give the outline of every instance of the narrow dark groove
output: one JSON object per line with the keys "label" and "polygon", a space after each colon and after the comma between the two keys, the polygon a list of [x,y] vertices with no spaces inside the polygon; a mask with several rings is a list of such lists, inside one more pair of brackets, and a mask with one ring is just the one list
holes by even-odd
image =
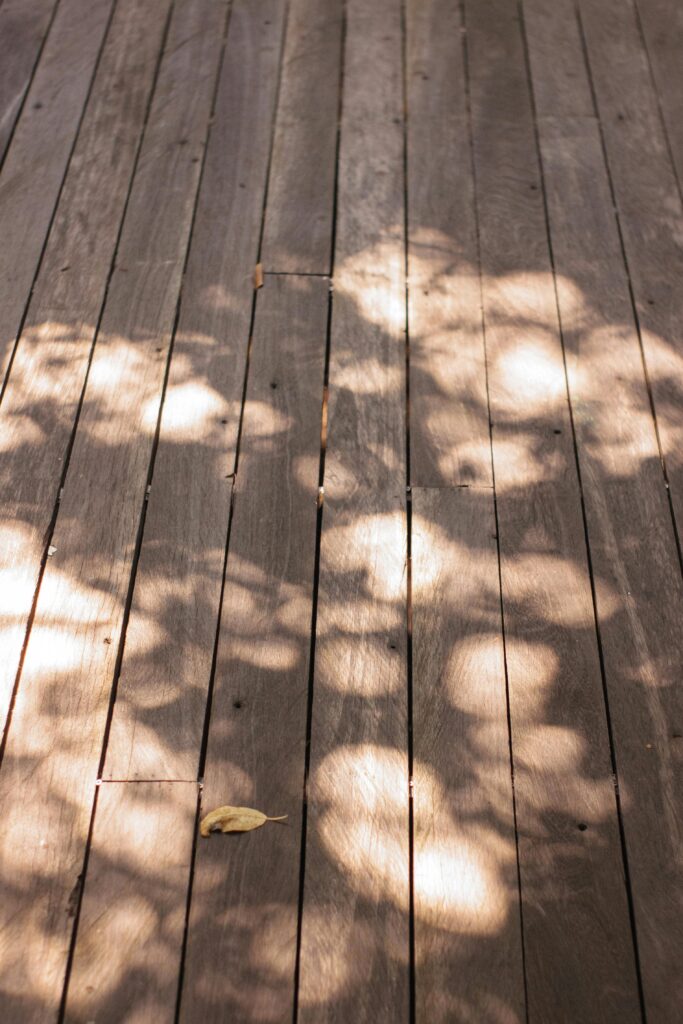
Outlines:
{"label": "narrow dark groove", "polygon": [[404,293],[405,353],[405,414],[406,532],[406,691],[407,709],[406,724],[408,787],[408,829],[409,890],[408,894],[409,916],[409,1016],[410,1024],[416,1024],[416,956],[415,933],[415,845],[414,790],[413,643],[412,574],[412,526],[410,404],[410,342],[409,225],[409,151],[408,128],[409,109],[408,94],[408,25],[407,4],[411,0],[401,0],[401,33],[402,93],[403,171]]}
{"label": "narrow dark groove", "polygon": [[310,774],[314,696],[316,639],[324,494],[324,480],[328,433],[329,379],[333,309],[334,302],[333,281],[336,258],[336,239],[339,184],[339,163],[344,86],[346,34],[347,23],[346,0],[343,0],[341,9],[340,54],[338,94],[337,126],[333,188],[333,204],[329,262],[330,270],[330,283],[323,377],[323,390],[321,416],[321,435],[318,484],[319,488],[318,507],[316,526],[309,665],[302,800],[299,885],[292,1020],[294,1024],[298,1022],[301,969],[301,953],[306,867],[306,855],[308,828],[308,801]]}
{"label": "narrow dark groove", "polygon": [[88,865],[90,854],[100,787],[98,780],[94,787],[93,802],[88,831],[82,869],[79,878],[79,883],[72,929],[72,934],[66,967],[62,992],[57,1018],[58,1024],[64,1021],[67,1005],[69,983],[80,919]]}
{"label": "narrow dark groove", "polygon": [[521,961],[524,998],[525,1022],[529,1024],[529,1002],[524,920],[524,907],[519,846],[519,835],[513,747],[512,724],[505,613],[503,594],[501,536],[496,485],[490,388],[488,366],[487,338],[483,286],[483,267],[474,139],[474,129],[471,97],[469,55],[466,8],[466,0],[460,0],[461,26],[471,173],[473,189],[477,263],[480,287],[481,330],[484,353],[485,381],[487,403],[493,504],[498,573],[499,600],[505,683],[507,728],[513,823],[514,829],[519,915]]}
{"label": "narrow dark groove", "polygon": [[175,0],[171,0],[163,32],[142,125],[133,162],[127,191],[103,295],[87,360],[85,375],[79,398],[74,422],[65,453],[63,467],[53,505],[53,512],[45,536],[40,568],[28,621],[26,634],[8,711],[3,739],[0,749],[0,768],[4,756],[27,648],[30,637],[30,628],[33,624],[49,551],[56,526],[62,494],[66,480],[89,379],[90,371],[106,305],[111,281],[115,266],[133,185],[153,99],[156,89],[161,61],[165,47]]}
{"label": "narrow dark groove", "polygon": [[31,305],[33,294],[43,262],[52,230],[72,161],[87,111],[103,53],[108,39],[118,0],[113,0],[93,69],[90,81],[71,145],[55,200],[28,293],[12,350],[0,387],[0,405],[4,398],[13,365]]}
{"label": "narrow dark groove", "polygon": [[[565,381],[565,387],[579,493],[587,566],[590,585],[608,739],[611,769],[614,781],[615,806],[619,835],[631,932],[641,1018],[645,1024],[646,1018],[633,897],[618,778],[619,779],[601,632],[598,613],[595,580],[577,434],[570,388],[565,341],[557,284],[557,276],[551,229],[546,182],[540,139],[523,5],[523,0],[518,0],[521,31],[524,49],[528,88],[531,102],[536,153],[539,170],[549,258],[552,275]],[[602,134],[597,106],[595,111]],[[590,87],[593,91],[593,84],[589,74]]]}
{"label": "narrow dark groove", "polygon": [[[39,65],[59,7],[62,0],[56,0],[53,6],[46,29],[38,49],[23,95],[7,138],[4,150],[0,157],[0,174],[10,149],[19,122],[25,106]],[[3,0],[0,0],[0,10],[3,5]]]}
{"label": "narrow dark groove", "polygon": [[[619,209],[597,97],[597,93],[592,72],[582,17],[576,0],[575,13],[580,35],[583,57],[599,134],[601,146],[622,258],[626,275],[632,313],[639,345],[640,354],[650,411],[653,422],[659,458],[666,491],[680,571],[683,576],[683,548],[672,498],[670,482],[659,429],[653,389],[648,369],[634,287],[622,227]],[[669,153],[676,181],[681,195],[671,153]],[[664,127],[665,138],[668,145],[668,136]]]}
{"label": "narrow dark groove", "polygon": [[201,809],[202,785],[200,781],[197,785],[197,796],[190,863],[189,865],[184,924],[177,984],[176,1002],[174,1016],[174,1024],[178,1024],[180,1016],[182,991],[189,933],[189,926],[192,890],[199,833],[199,825]]}

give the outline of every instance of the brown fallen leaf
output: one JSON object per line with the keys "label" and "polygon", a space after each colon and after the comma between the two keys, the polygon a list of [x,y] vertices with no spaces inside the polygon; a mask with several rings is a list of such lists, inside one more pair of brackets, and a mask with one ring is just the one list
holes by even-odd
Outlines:
{"label": "brown fallen leaf", "polygon": [[201,821],[200,830],[202,836],[207,837],[212,831],[231,832],[246,832],[262,826],[267,821],[281,821],[286,819],[287,815],[276,817],[269,817],[257,810],[243,807],[235,807],[225,805],[217,808],[206,815]]}
{"label": "brown fallen leaf", "polygon": [[257,263],[255,266],[254,275],[254,288],[257,289],[261,288],[263,285],[263,269],[261,263]]}

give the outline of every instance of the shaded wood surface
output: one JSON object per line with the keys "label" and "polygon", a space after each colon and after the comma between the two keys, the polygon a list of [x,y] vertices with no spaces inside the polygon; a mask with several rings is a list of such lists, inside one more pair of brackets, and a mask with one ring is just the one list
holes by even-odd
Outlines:
{"label": "shaded wood surface", "polygon": [[148,1022],[172,1020],[175,1011],[197,802],[196,784],[144,783],[111,783],[100,787],[76,943],[65,1014],[65,1021]]}
{"label": "shaded wood surface", "polygon": [[[256,4],[248,0],[233,5],[198,205],[165,400],[161,415],[159,440],[105,771],[110,778],[194,779],[197,774],[219,607],[230,501],[237,448],[253,298],[253,273],[258,254],[284,15],[282,0]],[[149,644],[150,613],[163,627],[156,643]]]}
{"label": "shaded wood surface", "polygon": [[[201,813],[227,802],[261,808],[271,816],[287,814],[287,822],[276,822],[243,839],[218,836],[202,840],[197,851],[181,1019],[190,1022],[265,1019],[291,1021],[294,995],[301,833],[301,790],[304,777],[323,379],[329,288],[327,280],[289,276],[268,278],[258,298],[221,619],[222,624],[211,707]],[[271,936],[268,944],[261,943],[264,927]]]}
{"label": "shaded wood surface", "polygon": [[[681,1018],[681,665],[683,479],[681,10],[668,0],[0,0],[0,714],[3,726],[0,772],[0,1019],[10,1021],[234,1021],[524,1024],[672,1024]],[[227,803],[288,817],[244,835],[197,835],[198,816]]]}

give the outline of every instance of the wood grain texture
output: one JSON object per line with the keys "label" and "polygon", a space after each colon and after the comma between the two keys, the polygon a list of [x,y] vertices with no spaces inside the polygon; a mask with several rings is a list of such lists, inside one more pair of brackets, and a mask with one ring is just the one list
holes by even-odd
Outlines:
{"label": "wood grain texture", "polygon": [[679,183],[683,182],[683,72],[681,64],[681,54],[683,50],[683,8],[674,0],[635,0],[634,7],[643,35],[650,67],[653,77]]}
{"label": "wood grain texture", "polygon": [[[540,1020],[640,1020],[640,1014],[590,582],[566,393],[566,386],[530,102],[522,93],[523,49],[515,4],[509,17],[497,1],[477,5],[471,51],[472,95],[486,96],[473,123],[482,266],[482,279],[502,574],[529,1015]],[[509,123],[491,117],[501,92]],[[602,579],[595,579],[597,591],[611,593]],[[518,41],[509,39],[512,25]]]}
{"label": "wood grain texture", "polygon": [[202,802],[203,813],[225,803],[254,806],[271,815],[288,814],[286,823],[272,823],[246,837],[216,836],[198,843],[181,1014],[182,1021],[291,1021],[293,1010],[300,871],[301,813],[304,776],[324,362],[329,286],[325,280],[289,276],[267,279],[258,300],[226,578]]}
{"label": "wood grain texture", "polygon": [[405,437],[405,299],[400,4],[387,0],[371,5],[352,0],[348,12],[329,384],[328,427],[320,565],[298,1018],[303,1021],[406,1022],[409,1016],[409,914],[407,762]]}
{"label": "wood grain texture", "polygon": [[[3,240],[0,252],[0,384],[4,380],[45,242],[110,15],[113,0],[65,0],[59,8],[28,95],[26,104],[0,177],[0,236]],[[6,8],[0,9],[0,22]]]}
{"label": "wood grain texture", "polygon": [[490,488],[412,489],[413,722],[414,874],[416,988],[416,1019],[423,1022],[525,1020],[525,1001],[500,598],[493,492]]}
{"label": "wood grain texture", "polygon": [[285,7],[281,0],[255,3],[245,0],[233,6],[193,234],[167,390],[160,425],[160,435],[105,769],[106,778],[196,779],[218,617],[232,482],[228,477],[234,470],[253,296],[253,271],[258,252]]}
{"label": "wood grain texture", "polygon": [[3,441],[0,457],[0,503],[2,510],[0,541],[0,569],[3,587],[16,595],[2,622],[4,655],[0,672],[0,720],[4,723],[53,514],[116,244],[168,11],[168,0],[144,3],[140,0],[128,0],[117,7],[52,228],[0,413]]}
{"label": "wood grain texture", "polygon": [[174,1018],[197,805],[196,783],[110,783],[100,787],[64,1020],[68,1022],[91,1021],[134,1024],[157,1024]]}
{"label": "wood grain texture", "polygon": [[293,0],[289,7],[287,33],[281,79],[263,242],[263,262],[265,270],[295,273],[330,273],[334,206],[334,191],[338,121],[342,27],[342,0]]}
{"label": "wood grain texture", "polygon": [[[683,206],[662,127],[658,105],[632,3],[616,4],[609,0],[603,5],[587,2],[580,5],[587,48],[621,228],[630,279],[637,310],[647,371],[655,408],[658,431],[679,532],[683,529],[683,462],[681,443],[683,436],[683,295],[679,286],[683,269]],[[613,74],[607,75],[604,62],[608,61]]]}
{"label": "wood grain texture", "polygon": [[42,49],[57,0],[6,0],[0,6],[0,166],[4,157]]}
{"label": "wood grain texture", "polygon": [[678,682],[683,657],[680,624],[683,614],[683,586],[636,331],[632,322],[627,279],[609,199],[610,195],[597,128],[592,122],[568,125],[549,122],[543,125],[541,137],[555,256],[561,284],[559,296],[584,485],[590,547],[595,575],[604,582],[597,600],[620,788],[624,805],[624,827],[635,909],[638,943],[648,1016],[673,1023],[683,1006],[683,987],[677,967],[677,951],[683,942],[680,898],[683,891],[683,781],[675,736],[683,716],[683,703]]}
{"label": "wood grain texture", "polygon": [[[3,987],[9,1017],[15,1021],[44,1020],[58,1006],[71,928],[69,894],[82,865],[96,777],[99,764],[162,387],[199,174],[199,163],[192,162],[204,145],[226,5],[198,1],[178,6],[172,19],[119,248],[119,265],[110,285],[53,538],[53,552],[47,564],[38,598],[0,778],[6,825],[0,856],[4,876],[13,880],[2,908]],[[156,46],[160,47],[167,6],[163,4],[156,12]],[[143,56],[123,34],[119,39],[132,47],[131,61]],[[147,3],[144,17],[150,32],[154,23]],[[35,821],[41,821],[41,842],[34,839]]]}
{"label": "wood grain texture", "polygon": [[491,485],[491,461],[472,168],[461,38],[461,19],[458,5],[445,0],[415,1],[407,8],[408,94],[407,170],[411,436],[411,483],[415,486],[444,486],[477,483]]}

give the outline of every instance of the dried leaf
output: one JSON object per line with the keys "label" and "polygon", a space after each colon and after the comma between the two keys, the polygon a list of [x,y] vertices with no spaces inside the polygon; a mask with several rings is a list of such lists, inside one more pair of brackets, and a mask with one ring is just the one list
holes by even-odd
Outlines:
{"label": "dried leaf", "polygon": [[207,837],[212,831],[231,832],[246,832],[260,827],[267,821],[281,821],[286,819],[287,815],[276,817],[269,817],[257,810],[243,807],[221,806],[212,811],[203,818],[200,827],[201,836]]}
{"label": "dried leaf", "polygon": [[263,269],[261,263],[257,263],[255,267],[254,274],[254,288],[257,289],[261,288],[263,285]]}

